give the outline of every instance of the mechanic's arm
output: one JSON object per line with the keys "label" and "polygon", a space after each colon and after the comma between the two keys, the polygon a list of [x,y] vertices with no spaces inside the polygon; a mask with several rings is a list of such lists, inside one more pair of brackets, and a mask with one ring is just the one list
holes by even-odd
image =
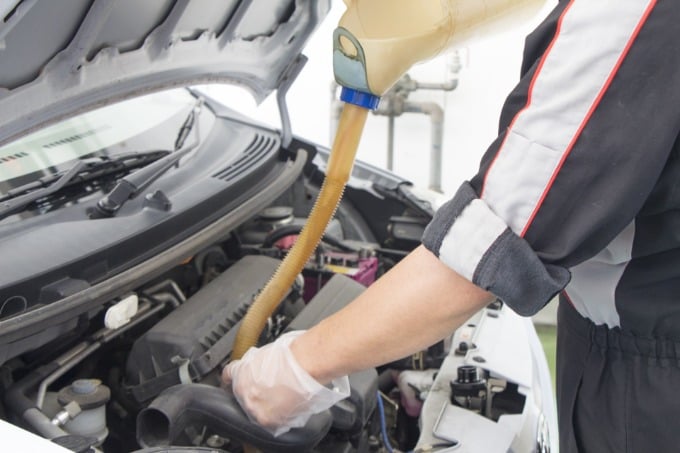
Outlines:
{"label": "mechanic's arm", "polygon": [[420,246],[343,310],[321,322],[292,343],[291,347],[294,355],[302,367],[320,382],[327,383],[337,377],[392,361],[428,347],[452,332],[482,307],[493,300],[493,296],[460,276],[424,247]]}
{"label": "mechanic's arm", "polygon": [[[452,332],[478,310],[493,299],[492,295],[469,282],[443,263],[422,245],[414,251],[346,307],[299,336],[284,335],[274,342],[261,348],[251,348],[242,359],[231,363],[223,370],[223,382],[232,385],[235,396],[250,418],[277,435],[304,424],[311,415],[329,407],[349,394],[346,375],[354,371],[370,368],[400,358],[429,346]],[[342,376],[339,380],[333,382],[334,391],[323,386]]]}

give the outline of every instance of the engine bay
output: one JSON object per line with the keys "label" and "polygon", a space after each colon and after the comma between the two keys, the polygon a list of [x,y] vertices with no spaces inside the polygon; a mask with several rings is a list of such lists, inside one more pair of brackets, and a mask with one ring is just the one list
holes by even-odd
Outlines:
{"label": "engine bay", "polygon": [[[540,370],[546,363],[529,341],[532,328],[500,303],[492,304],[443,341],[411,356],[350,375],[351,396],[311,418],[307,424],[275,438],[247,418],[228,389],[220,387],[220,370],[239,352],[234,339],[247,311],[298,238],[326,179],[335,180],[329,151],[293,135],[285,96],[308,59],[301,53],[308,38],[331,9],[331,1],[142,2],[42,2],[17,0],[6,4],[0,25],[5,73],[0,79],[0,148],[5,177],[0,178],[0,373],[0,431],[12,449],[22,451],[125,452],[403,452],[548,451],[543,413],[550,405],[550,388]],[[351,175],[342,200],[322,239],[276,310],[268,318],[256,345],[265,345],[288,331],[308,328],[345,306],[416,247],[434,212],[431,200],[395,174],[361,163],[342,165]],[[282,127],[277,131],[233,110],[192,86],[201,83],[227,83],[245,87],[258,103],[275,91]]]}
{"label": "engine bay", "polygon": [[[481,338],[484,322],[472,321],[449,338],[413,356],[350,376],[351,396],[324,413],[318,414],[305,426],[276,438],[248,420],[231,394],[220,387],[220,371],[229,360],[239,323],[257,294],[267,282],[299,234],[317,187],[311,178],[299,180],[273,204],[232,230],[224,239],[203,249],[162,275],[118,296],[100,308],[76,319],[70,331],[54,341],[38,344],[27,352],[12,358],[0,366],[0,384],[3,396],[0,417],[74,451],[124,452],[129,451],[208,451],[240,452],[249,444],[262,451],[384,452],[397,451],[477,451],[478,440],[467,430],[450,430],[468,418],[478,425],[478,438],[489,438],[490,429],[504,433],[489,451],[506,451],[519,442],[524,424],[532,427],[523,435],[535,439],[540,412],[531,407],[532,377],[512,375],[478,359],[485,343],[498,341]],[[349,187],[347,197],[329,225],[321,243],[259,338],[262,346],[288,331],[308,328],[341,309],[416,246],[428,218],[411,203],[395,196],[382,198]],[[500,301],[477,316],[494,320],[511,317]],[[378,202],[384,211],[368,222],[359,212]],[[532,359],[524,354],[523,361],[530,371]],[[513,424],[507,425],[508,416],[515,416]]]}

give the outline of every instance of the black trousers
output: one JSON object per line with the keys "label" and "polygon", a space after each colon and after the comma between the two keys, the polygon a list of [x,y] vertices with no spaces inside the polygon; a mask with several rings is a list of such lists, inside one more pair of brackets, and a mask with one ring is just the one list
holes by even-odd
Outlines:
{"label": "black trousers", "polygon": [[680,452],[680,341],[668,339],[639,338],[618,328],[609,329],[605,326],[597,326],[577,313],[568,301],[561,297],[558,313],[557,368],[557,395],[561,453],[654,452]]}

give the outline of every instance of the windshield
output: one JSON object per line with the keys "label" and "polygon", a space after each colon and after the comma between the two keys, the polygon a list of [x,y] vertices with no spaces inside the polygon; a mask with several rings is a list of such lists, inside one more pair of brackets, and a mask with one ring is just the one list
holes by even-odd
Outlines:
{"label": "windshield", "polygon": [[196,100],[187,90],[178,89],[148,95],[125,101],[85,113],[38,131],[0,148],[0,196],[10,190],[40,178],[62,172],[69,167],[69,163],[85,157],[112,155],[129,152],[152,150],[173,150],[176,132],[187,113],[193,106]]}

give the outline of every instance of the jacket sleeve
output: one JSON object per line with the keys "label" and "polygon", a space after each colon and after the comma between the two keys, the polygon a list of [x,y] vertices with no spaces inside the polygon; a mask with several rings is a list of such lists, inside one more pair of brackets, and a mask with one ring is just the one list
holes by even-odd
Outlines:
{"label": "jacket sleeve", "polygon": [[650,0],[621,0],[616,2],[563,1],[527,40],[522,78],[507,100],[501,116],[501,133],[485,154],[478,174],[460,187],[454,198],[439,210],[423,235],[423,244],[446,264],[477,285],[496,295],[523,316],[535,313],[570,282],[569,268],[596,255],[632,222],[657,182],[676,140],[680,126],[680,58],[671,20],[679,9],[673,3]]}

